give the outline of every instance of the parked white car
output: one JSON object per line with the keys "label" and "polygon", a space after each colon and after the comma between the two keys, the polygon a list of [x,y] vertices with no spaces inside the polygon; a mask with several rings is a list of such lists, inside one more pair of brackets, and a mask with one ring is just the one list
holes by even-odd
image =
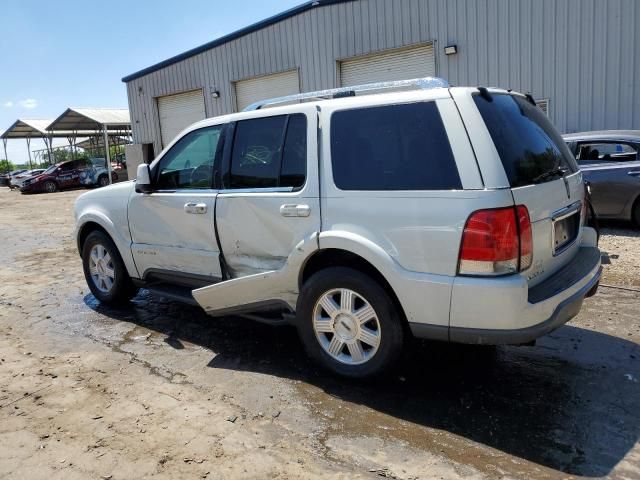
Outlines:
{"label": "parked white car", "polygon": [[[427,87],[413,91],[367,94],[368,86],[320,92],[266,102],[243,112],[201,121],[184,130],[150,165],[140,165],[137,180],[85,193],[76,201],[77,240],[88,284],[95,297],[108,304],[129,299],[142,286],[166,296],[198,304],[211,315],[276,310],[285,315],[264,317],[294,323],[310,356],[334,372],[352,378],[378,375],[393,365],[409,336],[478,344],[526,344],[560,326],[578,313],[585,297],[596,292],[601,270],[596,231],[585,226],[584,189],[581,173],[561,137],[531,99],[517,93],[485,88],[451,88],[440,79],[422,79],[394,85]],[[304,104],[290,102],[315,97]],[[392,85],[376,85],[377,92]]]}
{"label": "parked white car", "polygon": [[10,189],[19,189],[24,183],[28,179],[39,175],[45,171],[45,169],[33,169],[31,170],[27,170],[21,173],[14,175],[10,177],[9,185]]}

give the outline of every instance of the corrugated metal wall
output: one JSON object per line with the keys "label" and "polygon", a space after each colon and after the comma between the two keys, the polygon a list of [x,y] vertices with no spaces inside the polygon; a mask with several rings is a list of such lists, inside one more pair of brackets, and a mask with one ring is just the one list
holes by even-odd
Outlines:
{"label": "corrugated metal wall", "polygon": [[[155,97],[200,88],[204,89],[207,117],[234,111],[235,102],[232,81],[299,68],[301,91],[334,87],[339,84],[337,62],[342,59],[387,49],[435,41],[437,73],[453,84],[498,86],[531,93],[537,99],[550,98],[549,115],[562,132],[599,129],[640,128],[640,90],[634,87],[640,80],[640,0],[358,0],[351,2],[319,7],[131,81],[127,85],[135,143],[154,142],[155,151],[160,152],[160,132]],[[445,57],[443,47],[451,42],[458,45],[459,54]],[[210,94],[212,88],[221,92],[216,100]]]}

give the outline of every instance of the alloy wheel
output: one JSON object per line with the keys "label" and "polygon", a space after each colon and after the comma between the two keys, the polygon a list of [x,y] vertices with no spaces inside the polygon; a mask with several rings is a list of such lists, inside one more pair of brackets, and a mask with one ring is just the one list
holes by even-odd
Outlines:
{"label": "alloy wheel", "polygon": [[355,291],[345,288],[330,290],[322,294],[316,304],[313,311],[313,328],[317,339],[325,352],[335,360],[341,363],[351,365],[359,365],[367,362],[377,353],[382,335],[380,322],[375,311],[369,302]]}
{"label": "alloy wheel", "polygon": [[100,244],[95,244],[91,250],[89,260],[89,269],[92,280],[95,286],[103,293],[109,293],[113,287],[115,280],[115,268],[111,256],[104,246]]}

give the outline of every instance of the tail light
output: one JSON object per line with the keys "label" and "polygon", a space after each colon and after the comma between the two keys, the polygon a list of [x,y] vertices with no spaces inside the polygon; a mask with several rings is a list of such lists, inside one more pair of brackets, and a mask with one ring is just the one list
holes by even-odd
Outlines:
{"label": "tail light", "polygon": [[481,210],[472,213],[466,223],[463,233],[459,259],[458,273],[462,275],[502,275],[525,270],[531,266],[533,254],[533,245],[531,224],[527,208],[523,204],[515,207]]}

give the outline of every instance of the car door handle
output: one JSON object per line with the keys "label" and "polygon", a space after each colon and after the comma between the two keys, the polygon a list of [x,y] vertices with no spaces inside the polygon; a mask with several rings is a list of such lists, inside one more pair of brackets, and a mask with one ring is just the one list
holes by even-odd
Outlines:
{"label": "car door handle", "polygon": [[189,214],[205,214],[207,211],[207,206],[205,203],[201,203],[189,202],[184,205],[184,211]]}
{"label": "car door handle", "polygon": [[300,204],[285,204],[280,206],[280,211],[281,215],[285,217],[309,217],[311,209],[308,205]]}
{"label": "car door handle", "polygon": [[640,177],[640,170],[631,170],[633,171],[629,171],[627,174],[630,176]]}

